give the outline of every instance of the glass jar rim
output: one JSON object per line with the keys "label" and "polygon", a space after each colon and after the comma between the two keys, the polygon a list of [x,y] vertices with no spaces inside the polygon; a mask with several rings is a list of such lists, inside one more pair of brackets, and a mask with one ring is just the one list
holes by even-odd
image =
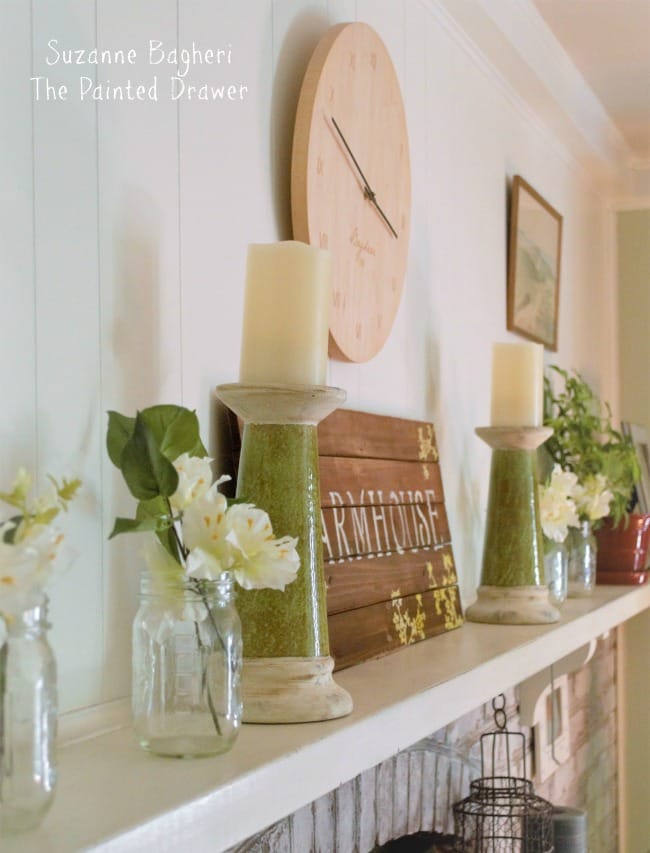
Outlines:
{"label": "glass jar rim", "polygon": [[234,586],[234,578],[231,572],[225,571],[216,579],[200,579],[188,577],[181,580],[168,580],[152,577],[149,571],[142,571],[140,579],[140,595],[152,596],[179,593],[197,596],[206,595],[210,596],[214,595],[225,596],[232,594]]}
{"label": "glass jar rim", "polygon": [[41,592],[31,601],[29,605],[22,610],[11,615],[11,618],[5,617],[4,620],[6,626],[7,634],[11,636],[31,631],[42,630],[49,630],[51,626],[48,620],[48,608],[49,600],[46,594]]}

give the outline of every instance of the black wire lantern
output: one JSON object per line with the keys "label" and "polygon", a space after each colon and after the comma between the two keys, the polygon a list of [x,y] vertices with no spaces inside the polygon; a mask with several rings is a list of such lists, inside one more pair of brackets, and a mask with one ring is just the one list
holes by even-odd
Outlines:
{"label": "black wire lantern", "polygon": [[[470,795],[453,806],[456,842],[455,853],[551,853],[554,848],[553,837],[552,804],[535,794],[531,783],[526,777],[525,736],[521,733],[510,732],[506,729],[505,698],[501,693],[499,706],[494,699],[492,703],[497,731],[481,736],[481,778],[470,782]],[[523,777],[512,775],[511,757],[516,743],[522,745]],[[499,754],[505,757],[506,775],[496,775],[496,761]],[[487,758],[490,758],[491,775],[486,775]]]}

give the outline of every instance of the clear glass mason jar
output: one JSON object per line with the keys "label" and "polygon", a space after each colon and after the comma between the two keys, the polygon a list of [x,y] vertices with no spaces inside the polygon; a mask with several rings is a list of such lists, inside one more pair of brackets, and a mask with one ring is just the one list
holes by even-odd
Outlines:
{"label": "clear glass mason jar", "polygon": [[7,638],[0,650],[0,837],[33,828],[40,823],[52,802],[57,778],[55,747],[57,727],[57,675],[55,658],[47,638],[47,600],[43,599],[38,605],[24,612],[7,626]]}
{"label": "clear glass mason jar", "polygon": [[589,521],[582,521],[579,528],[570,528],[568,538],[569,559],[568,574],[568,597],[585,597],[591,595],[595,584],[596,570],[597,543]]}
{"label": "clear glass mason jar", "polygon": [[557,606],[561,605],[567,597],[568,585],[568,552],[563,542],[556,542],[544,537],[544,561],[545,579],[549,590],[550,602]]}
{"label": "clear glass mason jar", "polygon": [[190,580],[183,586],[154,584],[149,576],[142,576],[140,606],[133,625],[133,689],[132,706],[135,732],[142,747],[157,754],[178,757],[197,757],[225,752],[233,745],[239,731],[242,709],[240,682],[242,659],[241,624],[234,604],[233,581],[229,574],[216,581]]}

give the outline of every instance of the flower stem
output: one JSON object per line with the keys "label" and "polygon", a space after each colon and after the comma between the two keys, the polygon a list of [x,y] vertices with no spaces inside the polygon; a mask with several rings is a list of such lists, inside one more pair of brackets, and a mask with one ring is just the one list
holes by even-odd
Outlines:
{"label": "flower stem", "polygon": [[226,646],[219,630],[207,597],[207,595],[200,580],[191,577],[190,582],[190,586],[193,592],[199,595],[207,611],[208,616],[214,631],[223,651],[226,652]]}
{"label": "flower stem", "polygon": [[[202,657],[202,688],[205,692],[210,713],[217,733],[221,736],[222,732],[210,687],[207,670],[210,651],[210,646],[203,643],[200,636],[199,623],[194,621],[197,644]],[[226,646],[217,625],[203,584],[195,578],[191,578],[189,583],[190,589],[200,597],[206,609],[208,617],[223,651],[226,652]],[[185,562],[189,553],[183,542],[175,522],[170,501],[166,498],[167,507],[172,523],[170,528],[177,548],[181,563]]]}
{"label": "flower stem", "polygon": [[202,663],[202,689],[205,690],[208,705],[213,722],[218,735],[222,734],[217,712],[214,706],[207,673],[207,666],[208,662],[207,657],[210,651],[209,647],[202,643],[198,622],[194,622],[195,630],[198,647],[201,653]]}
{"label": "flower stem", "polygon": [[176,522],[171,504],[168,498],[164,498],[166,503],[169,516],[171,520],[170,530],[171,530],[178,552],[177,559],[183,564],[189,552],[185,546],[180,535],[176,525]]}

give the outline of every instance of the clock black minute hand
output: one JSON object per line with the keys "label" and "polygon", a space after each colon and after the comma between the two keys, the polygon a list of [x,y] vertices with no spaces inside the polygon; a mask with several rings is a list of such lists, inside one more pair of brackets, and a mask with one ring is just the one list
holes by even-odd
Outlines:
{"label": "clock black minute hand", "polygon": [[369,200],[374,206],[395,238],[399,236],[376,200],[376,195],[370,186],[363,172],[350,147],[333,115],[331,120],[362,180],[365,198]]}

